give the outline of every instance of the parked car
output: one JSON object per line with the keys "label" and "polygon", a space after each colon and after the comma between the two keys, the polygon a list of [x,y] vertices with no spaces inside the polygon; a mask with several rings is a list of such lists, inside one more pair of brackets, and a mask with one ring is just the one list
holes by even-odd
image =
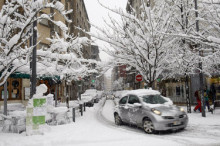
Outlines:
{"label": "parked car", "polygon": [[137,125],[138,127],[142,127],[146,133],[151,134],[156,132],[157,131],[161,131],[177,129],[183,129],[187,126],[188,122],[188,117],[186,113],[183,108],[173,105],[173,102],[168,98],[162,96],[158,91],[150,89],[141,89],[139,90],[134,90],[126,92],[119,101],[119,102],[115,107],[114,116],[116,125],[120,125],[124,123],[128,123],[133,125]]}
{"label": "parked car", "polygon": [[94,101],[94,103],[98,103],[99,101],[98,95],[98,91],[95,89],[87,89],[85,92],[85,94],[91,95]]}
{"label": "parked car", "polygon": [[84,104],[88,107],[93,107],[94,105],[94,100],[91,95],[87,94],[83,93],[85,94],[81,94],[81,100],[86,103]]}
{"label": "parked car", "polygon": [[98,97],[98,93],[96,89],[90,89],[86,90],[82,95],[81,93],[81,100],[82,100],[87,104],[85,105],[90,107],[94,105],[94,103],[98,103],[99,99]]}

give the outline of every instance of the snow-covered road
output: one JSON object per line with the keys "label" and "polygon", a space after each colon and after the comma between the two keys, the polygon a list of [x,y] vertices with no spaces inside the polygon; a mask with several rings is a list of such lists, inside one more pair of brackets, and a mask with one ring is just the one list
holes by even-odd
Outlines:
{"label": "snow-covered road", "polygon": [[0,146],[70,146],[74,145],[87,146],[119,146],[123,145],[128,146],[132,146],[161,145],[165,146],[190,145],[213,145],[220,146],[220,111],[212,115],[207,112],[207,118],[202,118],[200,113],[195,113],[189,114],[190,121],[188,127],[183,131],[172,133],[165,133],[154,135],[149,135],[144,133],[142,129],[129,126],[126,125],[122,126],[116,126],[114,123],[113,112],[114,102],[111,100],[102,100],[97,104],[93,107],[87,109],[83,116],[77,116],[76,122],[65,125],[56,126],[52,126],[46,131],[44,135],[25,136],[25,133],[21,134],[0,133]]}
{"label": "snow-covered road", "polygon": [[149,138],[155,138],[174,141],[179,143],[177,144],[180,145],[220,145],[220,111],[216,110],[214,114],[208,113],[206,118],[202,117],[200,113],[194,113],[188,114],[189,118],[189,124],[187,128],[183,131],[174,132],[172,133],[168,132],[164,132],[160,133],[157,135],[147,135],[140,129],[134,127],[126,126],[128,125],[122,126],[116,126],[114,123],[114,119],[113,114],[107,114],[109,113],[113,113],[113,111],[114,103],[108,100],[107,100],[105,105],[102,111],[103,121],[104,122],[110,124],[108,125],[113,125],[113,127],[117,127],[117,128],[138,133],[141,133],[145,135]]}

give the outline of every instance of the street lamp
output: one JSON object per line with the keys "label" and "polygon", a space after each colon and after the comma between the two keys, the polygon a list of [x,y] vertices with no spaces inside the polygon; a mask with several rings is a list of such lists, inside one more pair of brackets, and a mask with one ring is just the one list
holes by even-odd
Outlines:
{"label": "street lamp", "polygon": [[[34,46],[33,48],[32,57],[30,65],[30,98],[34,97],[33,96],[36,92],[36,59],[37,51],[36,47],[37,41],[37,33],[36,29],[37,25],[37,21],[35,20],[34,19],[33,26],[33,30],[32,45]],[[33,0],[35,1],[37,0]]]}

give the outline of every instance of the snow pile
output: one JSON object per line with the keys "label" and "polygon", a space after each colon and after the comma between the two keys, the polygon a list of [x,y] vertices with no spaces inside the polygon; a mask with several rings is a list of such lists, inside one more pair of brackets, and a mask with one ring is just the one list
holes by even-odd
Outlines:
{"label": "snow pile", "polygon": [[55,107],[48,109],[48,113],[50,113],[52,118],[52,121],[47,124],[51,125],[59,125],[66,124],[70,122],[70,116],[69,118],[68,113],[69,109],[66,107]]}
{"label": "snow pile", "polygon": [[88,102],[94,99],[93,98],[91,95],[87,94],[81,94],[81,101],[86,102]]}
{"label": "snow pile", "polygon": [[3,116],[2,114],[2,118],[6,118],[5,119],[3,122],[3,124],[2,131],[8,133],[8,132],[11,133],[20,133],[24,131],[25,131],[26,127],[25,129],[25,124],[26,120],[25,122],[26,112],[24,111],[12,111],[11,113],[10,111],[8,116]]}
{"label": "snow pile", "polygon": [[100,100],[101,99],[103,95],[103,91],[97,91],[97,96]]}
{"label": "snow pile", "polygon": [[[7,110],[10,111],[15,111],[16,110],[21,111],[25,109],[24,105],[21,103],[9,103],[11,104],[7,104]],[[1,110],[3,111],[4,110],[4,106],[1,106]]]}
{"label": "snow pile", "polygon": [[128,92],[130,90],[120,90],[122,91],[118,91],[114,92],[114,96],[117,98],[121,98],[124,94]]}
{"label": "snow pile", "polygon": [[122,96],[124,96],[128,94],[133,94],[138,96],[145,95],[156,95],[160,94],[160,92],[155,90],[149,89],[140,89],[136,90],[131,90],[127,92]]}

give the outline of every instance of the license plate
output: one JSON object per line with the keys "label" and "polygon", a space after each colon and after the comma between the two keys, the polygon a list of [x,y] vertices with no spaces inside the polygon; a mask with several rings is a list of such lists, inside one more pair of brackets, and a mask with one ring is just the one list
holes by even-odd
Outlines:
{"label": "license plate", "polygon": [[173,125],[180,125],[182,123],[179,121],[174,121]]}

